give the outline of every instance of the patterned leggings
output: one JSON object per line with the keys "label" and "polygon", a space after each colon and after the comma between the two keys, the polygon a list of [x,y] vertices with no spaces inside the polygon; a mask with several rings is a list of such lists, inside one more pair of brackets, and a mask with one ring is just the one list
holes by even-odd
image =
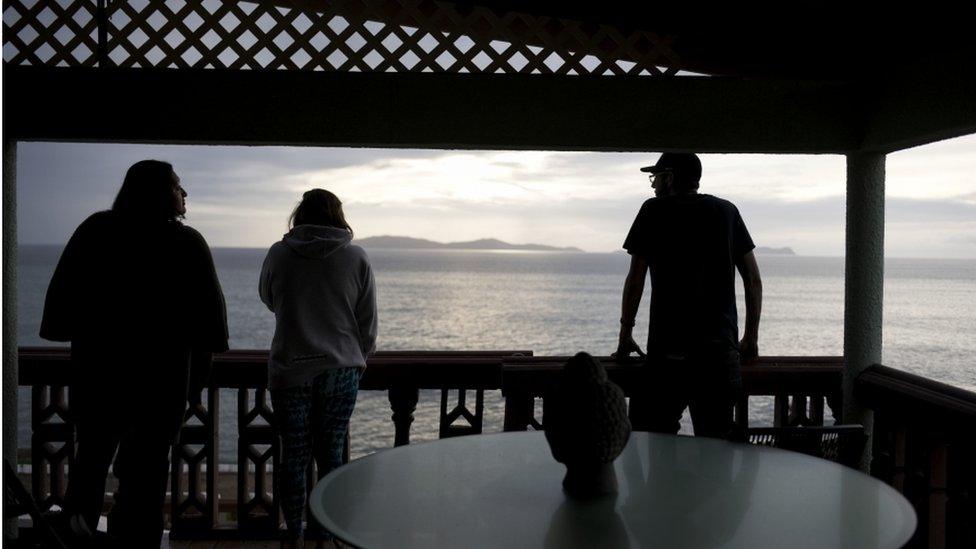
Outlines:
{"label": "patterned leggings", "polygon": [[[310,460],[314,456],[320,478],[341,465],[348,425],[356,402],[360,373],[358,368],[329,369],[304,385],[271,391],[275,420],[281,442],[281,470],[279,476],[279,493],[289,536],[295,540],[302,535],[302,518],[306,505],[306,473]],[[310,516],[310,530],[314,530],[315,537],[330,538],[314,522]]]}

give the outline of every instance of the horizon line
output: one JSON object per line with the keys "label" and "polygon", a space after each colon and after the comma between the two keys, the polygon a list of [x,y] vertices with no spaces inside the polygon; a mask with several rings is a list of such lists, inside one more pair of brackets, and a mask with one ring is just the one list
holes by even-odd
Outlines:
{"label": "horizon line", "polygon": [[[501,249],[442,249],[420,248],[374,248],[375,250],[390,251],[440,251],[455,252],[459,251],[490,252],[502,251],[507,252],[540,253],[613,254],[628,254],[625,250],[621,249],[606,251],[592,251],[582,250],[578,251],[558,250],[523,250]],[[957,257],[893,255],[885,254],[884,259],[946,260],[976,261],[976,256]],[[794,255],[782,254],[767,254],[785,257],[837,259],[844,259],[845,255],[803,254],[794,252]],[[210,245],[211,249],[265,250],[271,246],[221,245]],[[17,246],[56,247],[64,247],[66,243],[17,242]],[[762,246],[768,248],[780,248],[789,246]]]}

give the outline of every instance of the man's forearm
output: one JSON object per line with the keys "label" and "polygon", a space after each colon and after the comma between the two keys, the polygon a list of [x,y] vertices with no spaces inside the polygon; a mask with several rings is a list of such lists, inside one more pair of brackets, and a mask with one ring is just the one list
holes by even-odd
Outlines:
{"label": "man's forearm", "polygon": [[754,341],[758,338],[758,333],[761,314],[762,302],[762,284],[760,279],[748,280],[744,285],[746,312],[746,320],[743,335],[744,338]]}
{"label": "man's forearm", "polygon": [[754,347],[758,337],[762,303],[762,283],[759,268],[754,254],[751,250],[736,261],[736,266],[742,278],[746,309],[746,320],[743,335],[743,341],[750,343]]}
{"label": "man's forearm", "polygon": [[633,340],[632,334],[636,315],[639,307],[648,268],[647,264],[641,257],[634,255],[631,259],[631,263],[622,293],[620,328],[617,350],[614,354],[619,358],[627,358],[631,352],[636,352],[640,357],[644,354]]}
{"label": "man's forearm", "polygon": [[624,328],[628,328],[628,333],[633,326],[638,310],[644,287],[644,276],[636,277],[630,274],[624,284],[621,309],[621,331],[623,332]]}

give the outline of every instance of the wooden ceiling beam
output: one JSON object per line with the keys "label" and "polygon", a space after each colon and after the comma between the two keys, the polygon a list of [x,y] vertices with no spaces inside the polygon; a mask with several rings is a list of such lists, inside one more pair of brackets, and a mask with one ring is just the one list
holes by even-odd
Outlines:
{"label": "wooden ceiling beam", "polygon": [[862,88],[861,96],[873,98],[864,122],[865,136],[860,149],[887,153],[960,136],[976,133],[976,53],[958,50],[937,59],[930,58],[922,62],[902,66],[900,71],[889,75],[885,81],[869,83]]}
{"label": "wooden ceiling beam", "polygon": [[701,152],[841,153],[855,149],[863,137],[858,106],[846,83],[693,77],[568,77],[556,76],[348,73],[328,72],[123,69],[74,69],[5,67],[3,103],[5,135],[24,140],[425,148],[629,151],[694,150]]}

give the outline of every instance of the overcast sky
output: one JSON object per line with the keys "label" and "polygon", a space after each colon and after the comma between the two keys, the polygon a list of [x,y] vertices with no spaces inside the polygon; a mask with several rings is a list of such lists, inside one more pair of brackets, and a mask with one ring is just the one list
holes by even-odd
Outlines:
{"label": "overcast sky", "polygon": [[[641,202],[652,194],[648,179],[637,169],[654,161],[658,154],[610,153],[440,151],[387,149],[171,146],[46,143],[18,144],[18,236],[21,243],[64,243],[78,224],[93,211],[109,208],[127,167],[140,159],[155,158],[173,163],[188,193],[186,223],[200,230],[212,246],[266,247],[283,235],[288,215],[304,191],[315,186],[332,190],[344,201],[347,217],[359,237],[394,234],[448,242],[493,237],[514,243],[538,243],[604,252],[618,249]],[[703,155],[702,191],[729,199],[738,205],[758,246],[792,247],[799,255],[844,255],[845,159],[835,155]],[[891,154],[887,160],[886,253],[893,257],[941,257],[976,258],[976,135]]]}

